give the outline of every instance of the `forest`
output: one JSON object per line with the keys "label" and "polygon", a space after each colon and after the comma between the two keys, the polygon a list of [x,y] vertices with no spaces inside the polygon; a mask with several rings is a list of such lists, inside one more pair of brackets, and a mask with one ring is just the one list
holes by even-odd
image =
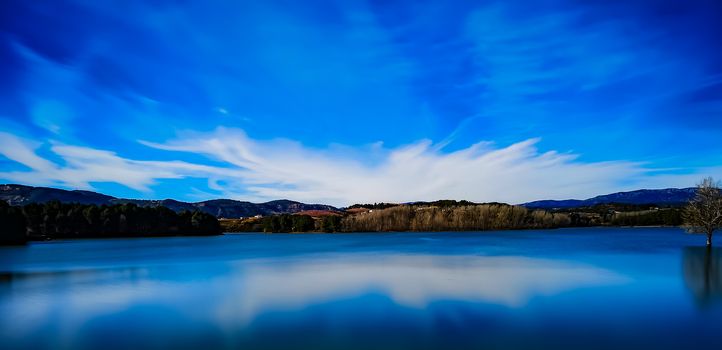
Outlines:
{"label": "forest", "polygon": [[681,209],[673,207],[659,208],[651,205],[606,204],[588,207],[550,211],[528,208],[500,203],[475,204],[467,201],[458,201],[444,200],[432,202],[416,202],[412,204],[397,204],[387,203],[359,204],[348,207],[345,216],[327,216],[314,218],[307,215],[287,214],[269,216],[258,219],[234,220],[222,220],[221,224],[224,232],[364,232],[404,231],[470,231],[524,229],[542,229],[572,227],[605,226],[678,226],[682,224]]}
{"label": "forest", "polygon": [[21,243],[27,240],[43,240],[57,238],[124,237],[179,235],[216,235],[222,233],[218,220],[212,215],[198,211],[184,211],[177,213],[165,207],[140,207],[134,204],[103,205],[64,204],[54,200],[43,204],[29,204],[22,207],[9,206],[4,201],[0,201],[0,221],[3,231],[0,237],[1,243],[10,244]]}
{"label": "forest", "polygon": [[343,231],[341,226],[342,218],[336,215],[314,218],[309,215],[289,214],[281,214],[259,218],[220,220],[221,226],[224,232],[256,232],[279,233],[314,232],[339,232]]}
{"label": "forest", "polygon": [[219,220],[212,215],[198,211],[182,211],[178,213],[163,206],[151,207],[140,207],[134,204],[102,205],[63,204],[57,201],[21,206],[11,206],[0,200],[0,244],[21,244],[28,240],[43,240],[57,238],[126,237],[178,235],[214,235],[225,232],[365,232],[404,231],[470,231],[598,226],[677,226],[682,224],[681,209],[673,207],[659,208],[652,205],[636,205],[606,204],[589,207],[549,211],[528,208],[499,203],[476,204],[465,201],[441,201],[406,204],[377,203],[351,206],[344,216],[332,215],[317,217],[295,214],[280,214],[257,218],[230,220]]}
{"label": "forest", "polygon": [[569,215],[571,220],[571,226],[577,227],[594,226],[679,226],[683,224],[682,212],[682,208],[677,206],[658,207],[654,204],[600,204],[589,207],[585,207],[553,211],[556,213],[564,213]]}
{"label": "forest", "polygon": [[530,210],[523,207],[503,204],[478,204],[480,205],[436,206],[400,205],[381,210],[375,210],[345,217],[341,223],[342,230],[349,232],[372,231],[463,231],[517,229],[548,228],[553,228],[569,226],[570,222],[569,215],[562,213],[555,214],[541,210]]}
{"label": "forest", "polygon": [[378,209],[369,209],[362,205],[352,206],[345,216],[331,215],[314,218],[308,215],[286,214],[269,216],[258,219],[232,220],[220,220],[224,232],[370,232],[397,231],[460,231],[551,228],[570,226],[569,214],[557,214],[539,210],[531,210],[518,206],[499,204],[462,205],[465,202],[440,201],[431,202],[442,206],[424,204],[422,205],[378,203],[370,206]]}

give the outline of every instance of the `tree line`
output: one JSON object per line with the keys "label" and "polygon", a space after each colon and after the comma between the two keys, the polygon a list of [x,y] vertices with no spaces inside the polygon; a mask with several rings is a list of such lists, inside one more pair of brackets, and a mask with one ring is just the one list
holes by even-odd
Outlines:
{"label": "tree line", "polygon": [[591,206],[587,206],[552,210],[553,213],[567,214],[571,220],[570,227],[609,226],[680,226],[684,224],[683,215],[684,208],[672,205],[660,206],[654,203],[644,204],[612,203],[604,203]]}
{"label": "tree line", "polygon": [[476,205],[447,206],[447,207],[404,205],[344,217],[341,222],[342,230],[347,232],[380,231],[459,231],[552,228],[569,226],[570,220],[568,214],[558,213],[552,213],[541,210],[530,210],[524,207],[501,204],[482,204]]}
{"label": "tree line", "polygon": [[[421,201],[406,203],[406,205],[427,206],[449,207],[462,206],[471,206],[481,204],[465,200],[435,200],[437,201],[424,202],[426,201]],[[346,209],[357,209],[361,208],[365,209],[378,210],[386,209],[403,205],[398,203],[391,203],[379,202],[381,203],[353,204]],[[483,203],[486,204],[504,204],[502,203]]]}
{"label": "tree line", "polygon": [[360,204],[354,204],[348,207],[347,209],[358,209],[360,208],[376,210],[387,209],[387,208],[399,206],[399,204],[393,203],[386,203],[382,202],[380,203],[376,203],[370,204],[372,203]]}
{"label": "tree line", "polygon": [[[386,207],[386,205],[359,205],[355,208],[371,209],[367,207],[384,208],[339,216],[327,216],[315,219],[307,215],[285,214],[270,216],[259,219],[233,220],[223,220],[222,225],[225,232],[372,232],[395,231],[464,231],[559,228],[565,227],[614,226],[680,226],[683,222],[681,208],[656,208],[648,206],[641,206],[608,204],[585,208],[548,211],[498,203],[465,205],[465,201],[438,201],[419,204],[402,204]],[[633,211],[621,212],[615,209],[627,209]],[[432,203],[440,205],[427,205]]]}
{"label": "tree line", "polygon": [[661,209],[633,212],[622,212],[616,213],[612,216],[610,221],[611,225],[620,226],[653,226],[657,225],[664,226],[679,226],[684,223],[683,216],[683,210],[678,208],[664,208],[666,209]]}
{"label": "tree line", "polygon": [[219,223],[215,216],[199,211],[183,211],[179,213],[162,206],[154,207],[140,207],[134,204],[102,205],[66,204],[55,201],[39,204],[29,204],[22,207],[13,207],[0,200],[0,220],[3,232],[1,236],[3,241],[28,240],[37,240],[57,238],[120,237],[175,235],[214,235],[222,233]]}
{"label": "tree line", "polygon": [[311,216],[302,214],[280,214],[261,218],[221,220],[221,225],[224,232],[257,232],[280,233],[309,232],[342,232],[342,227],[341,225],[342,217],[335,215],[324,216],[316,219]]}

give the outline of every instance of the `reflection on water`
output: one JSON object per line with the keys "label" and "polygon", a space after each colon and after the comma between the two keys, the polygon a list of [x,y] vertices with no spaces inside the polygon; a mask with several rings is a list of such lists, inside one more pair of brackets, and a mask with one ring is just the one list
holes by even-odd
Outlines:
{"label": "reflection on water", "polygon": [[685,348],[692,341],[703,348],[718,342],[722,308],[698,308],[688,289],[704,300],[719,297],[720,256],[693,249],[679,249],[695,241],[678,230],[660,229],[621,230],[597,229],[589,230],[532,231],[493,233],[428,233],[388,235],[263,235],[131,240],[85,240],[34,244],[0,250],[0,299],[0,343],[3,349],[213,349],[258,348],[335,349],[423,349],[450,348],[536,349]]}
{"label": "reflection on water", "polygon": [[714,302],[722,301],[722,251],[714,248],[700,247],[688,247],[684,249],[683,260],[683,267],[685,283],[700,305],[708,305]]}
{"label": "reflection on water", "polygon": [[488,303],[511,307],[523,307],[530,299],[585,287],[621,284],[628,278],[610,271],[585,265],[541,259],[517,257],[447,256],[389,254],[372,256],[360,254],[351,256],[333,255],[273,260],[261,259],[195,266],[86,270],[51,273],[41,272],[6,274],[4,288],[13,302],[3,305],[8,313],[18,317],[11,327],[19,331],[34,332],[33,326],[55,315],[60,317],[57,321],[68,327],[87,323],[97,316],[120,311],[137,304],[152,303],[166,306],[229,329],[245,326],[267,313],[297,311],[309,306],[371,294],[383,295],[398,306],[422,309],[437,301],[452,300],[459,302]]}
{"label": "reflection on water", "polygon": [[242,264],[247,271],[242,280],[237,280],[239,292],[223,306],[223,310],[233,310],[233,317],[244,323],[267,311],[294,310],[332,300],[338,300],[371,292],[380,293],[398,305],[413,308],[424,308],[438,300],[453,300],[463,302],[482,302],[514,307],[523,306],[529,299],[541,295],[550,295],[577,288],[622,283],[626,280],[623,276],[602,269],[537,259],[512,257],[444,256],[418,255],[386,255],[370,257],[366,256],[340,258],[335,256],[297,261],[293,260],[274,264],[269,261],[255,261]]}

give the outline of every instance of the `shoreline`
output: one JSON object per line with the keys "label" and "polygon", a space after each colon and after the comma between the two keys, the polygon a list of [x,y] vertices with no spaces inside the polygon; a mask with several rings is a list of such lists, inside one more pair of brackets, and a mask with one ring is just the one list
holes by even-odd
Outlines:
{"label": "shoreline", "polygon": [[569,229],[578,229],[587,228],[591,229],[596,228],[682,228],[682,226],[674,225],[642,225],[628,226],[606,225],[597,225],[595,226],[579,226],[565,227],[543,228],[517,228],[503,229],[481,230],[415,230],[395,231],[391,230],[387,231],[336,231],[332,232],[318,231],[282,232],[247,231],[230,232],[223,232],[222,235],[231,234],[316,234],[342,234],[365,233],[399,233],[440,232],[492,232],[515,231],[534,231],[538,230],[543,231],[549,231]]}
{"label": "shoreline", "polygon": [[546,228],[501,229],[489,230],[465,230],[415,231],[337,231],[333,232],[315,231],[291,232],[272,232],[252,231],[230,232],[224,232],[212,235],[196,234],[183,235],[179,234],[160,235],[156,234],[142,235],[91,236],[77,237],[68,236],[51,238],[47,237],[41,238],[33,238],[23,242],[16,242],[12,244],[2,244],[0,247],[24,246],[30,243],[37,242],[47,242],[73,240],[123,239],[144,238],[168,238],[191,237],[217,237],[227,235],[261,234],[268,235],[302,235],[309,234],[328,235],[361,234],[378,234],[401,233],[465,233],[463,232],[476,233],[514,231],[549,231],[573,229],[586,229],[609,228],[629,229],[646,228],[677,228],[682,229],[682,226],[662,225],[617,226],[605,225],[589,226]]}

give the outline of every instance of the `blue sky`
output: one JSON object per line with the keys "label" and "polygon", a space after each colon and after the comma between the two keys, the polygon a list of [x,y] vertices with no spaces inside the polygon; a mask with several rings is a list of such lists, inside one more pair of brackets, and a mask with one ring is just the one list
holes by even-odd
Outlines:
{"label": "blue sky", "polygon": [[355,202],[426,200],[446,198],[515,203],[534,199],[582,197],[628,189],[691,186],[702,176],[722,176],[722,3],[715,1],[359,1],[10,1],[0,1],[0,182],[96,190],[122,197],[197,200],[225,197],[258,201],[280,198],[345,205]]}

